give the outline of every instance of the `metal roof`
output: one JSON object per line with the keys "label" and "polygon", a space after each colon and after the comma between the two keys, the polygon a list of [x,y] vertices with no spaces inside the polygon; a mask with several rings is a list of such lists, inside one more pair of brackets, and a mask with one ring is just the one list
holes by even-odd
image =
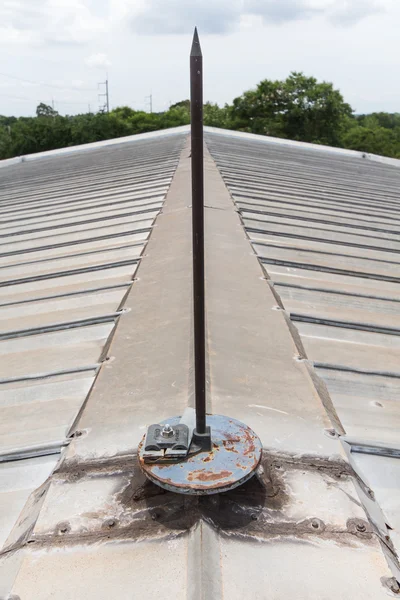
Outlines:
{"label": "metal roof", "polygon": [[60,452],[69,442],[70,431],[84,403],[102,363],[115,326],[123,310],[122,306],[176,168],[183,140],[178,136],[118,145],[111,150],[95,149],[61,157],[42,158],[6,167],[0,171],[0,357],[0,401],[1,413],[0,436],[0,542],[2,547],[11,533],[30,494],[47,480],[60,458]]}
{"label": "metal roof", "polygon": [[390,539],[396,554],[400,553],[399,527],[400,487],[400,461],[399,429],[400,423],[400,327],[400,264],[397,258],[400,250],[399,186],[400,182],[400,165],[375,163],[362,156],[344,156],[310,148],[301,151],[296,145],[279,147],[256,139],[248,140],[213,135],[209,137],[208,145],[236,205],[248,236],[280,305],[297,328],[305,352],[301,359],[312,361],[315,372],[324,381],[343,430],[341,436],[350,446],[350,461],[362,480],[371,488],[384,516],[383,520],[370,513],[370,517],[380,528],[383,539]]}
{"label": "metal roof", "polygon": [[209,498],[186,498],[161,490],[142,477],[135,452],[148,424],[182,412],[193,400],[190,229],[190,167],[187,128],[60,152],[6,166],[0,170],[0,238],[5,236],[0,291],[1,412],[0,485],[0,597],[25,600],[159,597],[161,592],[179,598],[297,598],[306,600],[387,598],[396,591],[398,536],[399,481],[396,428],[397,356],[396,186],[400,172],[392,161],[385,164],[351,153],[208,129],[206,150],[206,271],[209,410],[244,421],[260,435],[265,455],[257,476],[237,490]]}

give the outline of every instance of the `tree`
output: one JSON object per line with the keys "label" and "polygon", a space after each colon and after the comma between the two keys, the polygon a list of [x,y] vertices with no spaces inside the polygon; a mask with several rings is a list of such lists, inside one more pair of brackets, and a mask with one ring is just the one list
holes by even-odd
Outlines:
{"label": "tree", "polygon": [[265,80],[259,83],[256,89],[246,92],[234,101],[230,112],[233,128],[260,134],[281,137],[309,142],[321,143],[335,146],[340,144],[340,136],[343,119],[352,115],[352,110],[349,104],[345,103],[343,98],[339,91],[334,89],[331,83],[318,83],[314,77],[307,77],[300,73],[293,72],[285,81],[275,81]]}
{"label": "tree", "polygon": [[187,100],[180,101],[170,106],[170,109],[181,108],[187,109],[186,110],[189,114],[190,112],[190,101],[189,99],[185,99]]}
{"label": "tree", "polygon": [[[256,88],[245,92],[230,105],[222,107],[208,101],[204,106],[204,123],[209,126],[250,132],[259,134],[343,147],[365,152],[400,158],[400,115],[381,112],[364,115],[355,115],[338,90],[331,84],[293,72],[286,80],[280,81],[263,80]],[[59,148],[184,125],[190,122],[190,101],[186,99],[176,103],[163,113],[150,113],[134,110],[128,106],[118,107],[109,113],[85,114],[62,117],[51,107],[41,102],[36,110],[36,117],[9,117],[0,115],[0,159]]]}
{"label": "tree", "polygon": [[218,106],[218,104],[207,102],[204,106],[204,124],[208,126],[213,127],[229,129],[231,125],[229,115],[229,107],[226,105],[222,108]]}
{"label": "tree", "polygon": [[59,113],[50,106],[43,103],[41,103],[37,106],[36,111],[36,116],[39,117],[53,117],[58,116]]}
{"label": "tree", "polygon": [[373,126],[373,121],[369,123],[369,127],[359,125],[355,120],[352,125],[342,134],[342,144],[345,148],[391,157],[400,157],[400,137],[395,131],[390,128],[385,128],[378,125]]}

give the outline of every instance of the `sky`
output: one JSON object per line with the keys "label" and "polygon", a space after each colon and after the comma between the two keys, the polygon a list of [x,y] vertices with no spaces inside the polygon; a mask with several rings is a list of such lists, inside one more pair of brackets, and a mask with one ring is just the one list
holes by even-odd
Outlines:
{"label": "sky", "polygon": [[264,79],[284,79],[293,71],[301,71],[320,80],[332,82],[357,113],[379,111],[400,112],[400,78],[398,74],[400,15],[400,0],[0,0],[0,115],[33,115],[38,102],[52,103],[61,114],[97,111],[104,102],[104,85],[97,85],[109,77],[110,107],[127,105],[139,110],[149,110],[151,94],[154,111],[166,110],[170,104],[187,98],[189,94],[189,56],[194,25],[198,27],[204,58],[204,99],[223,105]]}

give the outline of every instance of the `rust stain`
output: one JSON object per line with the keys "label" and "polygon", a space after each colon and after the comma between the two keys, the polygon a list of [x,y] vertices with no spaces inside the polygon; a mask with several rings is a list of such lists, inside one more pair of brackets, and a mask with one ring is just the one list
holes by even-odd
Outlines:
{"label": "rust stain", "polygon": [[204,469],[193,471],[193,472],[189,473],[188,478],[189,482],[195,481],[210,482],[214,481],[218,481],[226,479],[232,476],[232,472],[226,470],[219,472],[209,472]]}
{"label": "rust stain", "polygon": [[235,443],[229,440],[223,440],[222,443],[226,451],[237,453],[239,452],[234,448],[233,443]]}
{"label": "rust stain", "polygon": [[240,443],[241,440],[240,437],[234,436],[228,433],[226,433],[225,436],[226,440],[233,443]]}
{"label": "rust stain", "polygon": [[242,469],[242,470],[247,471],[247,466],[244,465],[239,462],[237,464],[236,462],[236,467]]}
{"label": "rust stain", "polygon": [[213,456],[211,455],[207,456],[206,458],[202,459],[202,462],[206,463],[211,461],[212,459],[213,461]]}
{"label": "rust stain", "polygon": [[254,452],[255,450],[254,438],[247,429],[244,432],[245,442],[247,446],[246,450],[244,451],[244,455],[248,455]]}

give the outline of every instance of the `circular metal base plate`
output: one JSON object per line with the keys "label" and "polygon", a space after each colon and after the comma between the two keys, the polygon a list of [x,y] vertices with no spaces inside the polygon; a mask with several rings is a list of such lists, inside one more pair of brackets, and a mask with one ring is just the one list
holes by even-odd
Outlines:
{"label": "circular metal base plate", "polygon": [[[234,419],[218,415],[207,415],[207,423],[211,428],[211,434],[213,445],[211,452],[203,452],[189,457],[184,461],[172,464],[154,463],[145,463],[143,459],[143,440],[139,447],[139,459],[141,468],[147,477],[156,484],[170,491],[183,494],[202,495],[220,493],[230,490],[244,483],[252,477],[261,459],[262,447],[260,440],[248,426]],[[168,423],[172,425],[177,425],[181,417],[173,417],[160,424]]]}

